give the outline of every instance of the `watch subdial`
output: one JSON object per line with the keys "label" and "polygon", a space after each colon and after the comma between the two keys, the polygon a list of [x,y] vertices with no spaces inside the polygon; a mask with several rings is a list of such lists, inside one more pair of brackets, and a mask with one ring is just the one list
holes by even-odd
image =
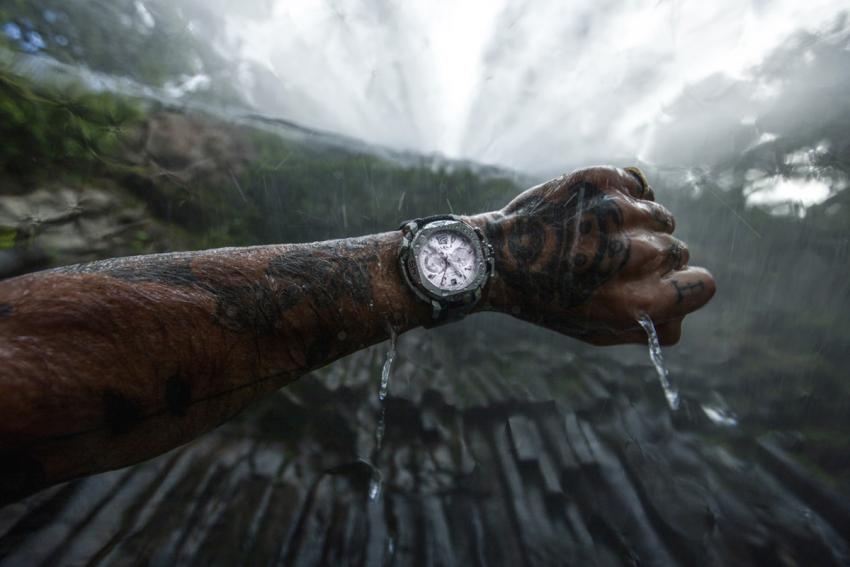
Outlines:
{"label": "watch subdial", "polygon": [[440,254],[426,251],[423,260],[423,265],[427,273],[439,273],[443,271],[445,267],[445,262]]}

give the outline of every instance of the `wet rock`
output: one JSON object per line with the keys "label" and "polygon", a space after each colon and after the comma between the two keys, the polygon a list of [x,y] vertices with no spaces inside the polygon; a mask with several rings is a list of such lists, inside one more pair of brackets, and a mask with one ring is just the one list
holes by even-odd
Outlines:
{"label": "wet rock", "polygon": [[233,181],[255,157],[255,152],[244,133],[238,129],[202,117],[171,111],[162,111],[153,114],[145,121],[138,151],[140,155],[140,160],[159,169],[183,183],[226,183],[230,185]]}
{"label": "wet rock", "polygon": [[150,217],[141,203],[119,191],[108,191],[94,186],[70,187],[59,186],[39,189],[20,195],[8,195],[0,199],[0,229],[14,235],[13,247],[0,251],[0,276],[6,276],[47,266],[48,260],[51,265],[63,265],[96,259],[112,255],[125,255],[153,249],[164,249],[170,244],[161,228]]}

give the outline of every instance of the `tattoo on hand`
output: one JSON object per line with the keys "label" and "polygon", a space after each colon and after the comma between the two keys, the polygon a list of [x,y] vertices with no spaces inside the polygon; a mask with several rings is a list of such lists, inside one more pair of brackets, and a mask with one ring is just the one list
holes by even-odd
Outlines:
{"label": "tattoo on hand", "polygon": [[196,254],[189,252],[177,252],[165,254],[137,257],[117,258],[57,268],[51,270],[58,273],[75,274],[92,274],[101,273],[124,281],[138,283],[160,283],[177,286],[191,286],[199,283],[192,270],[191,263]]}
{"label": "tattoo on hand", "polygon": [[[526,296],[535,296],[545,301],[556,301],[563,307],[575,307],[587,301],[598,288],[617,274],[627,263],[631,248],[630,239],[622,233],[624,218],[617,202],[592,183],[581,181],[565,192],[553,192],[524,199],[505,210],[506,218],[489,224],[487,228],[491,242],[506,242],[497,254],[501,255],[500,274],[510,286]],[[561,278],[551,277],[559,272],[564,274]]]}
{"label": "tattoo on hand", "polygon": [[652,217],[659,225],[662,230],[666,232],[673,232],[675,223],[671,215],[667,212],[659,205],[652,207]]}
{"label": "tattoo on hand", "polygon": [[705,289],[705,283],[702,281],[686,284],[681,284],[676,280],[670,280],[671,285],[676,289],[677,295],[677,304],[681,304],[684,300],[686,296],[703,292]]}
{"label": "tattoo on hand", "polygon": [[684,247],[676,241],[668,248],[666,257],[667,271],[668,272],[680,269],[684,263]]}

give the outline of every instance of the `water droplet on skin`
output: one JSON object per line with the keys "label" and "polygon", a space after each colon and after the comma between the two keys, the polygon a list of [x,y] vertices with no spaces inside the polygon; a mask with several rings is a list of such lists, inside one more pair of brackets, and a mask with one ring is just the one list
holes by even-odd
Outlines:
{"label": "water droplet on skin", "polygon": [[678,389],[671,380],[667,369],[664,363],[663,357],[659,341],[655,327],[651,319],[648,315],[644,314],[638,318],[638,322],[647,334],[650,359],[655,367],[662,387],[669,406],[671,410],[675,411],[679,408],[680,402]]}

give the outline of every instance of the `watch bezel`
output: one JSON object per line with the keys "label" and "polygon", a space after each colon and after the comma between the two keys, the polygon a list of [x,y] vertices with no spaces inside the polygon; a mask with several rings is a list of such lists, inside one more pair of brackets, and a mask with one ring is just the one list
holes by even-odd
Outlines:
{"label": "watch bezel", "polygon": [[[433,221],[421,227],[411,239],[408,248],[409,252],[404,260],[405,266],[405,275],[412,280],[414,289],[425,295],[424,299],[445,302],[464,302],[473,301],[478,298],[469,296],[479,294],[489,276],[489,263],[480,233],[463,221],[446,219]],[[463,234],[472,246],[475,254],[475,262],[476,274],[465,287],[455,290],[445,290],[433,284],[421,274],[418,264],[418,255],[430,237],[434,232],[453,231]]]}

